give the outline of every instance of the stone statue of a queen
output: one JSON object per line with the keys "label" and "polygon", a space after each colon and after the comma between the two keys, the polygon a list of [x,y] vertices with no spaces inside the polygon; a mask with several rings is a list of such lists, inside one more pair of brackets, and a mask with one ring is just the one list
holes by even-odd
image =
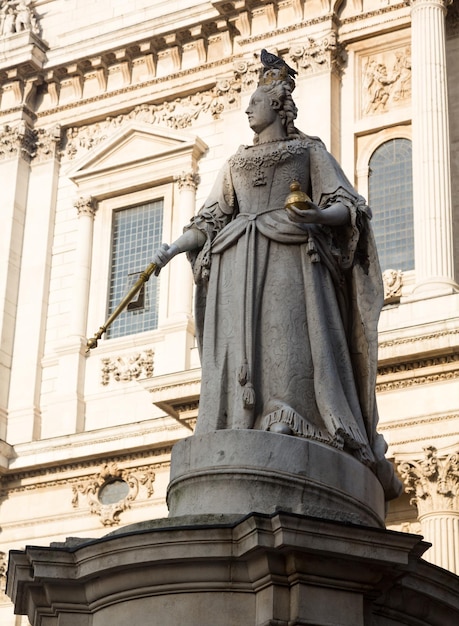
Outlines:
{"label": "stone statue of a queen", "polygon": [[[196,323],[202,367],[202,383],[196,434],[225,429],[257,429],[313,440],[351,454],[377,474],[388,500],[399,494],[399,485],[384,455],[387,447],[383,437],[377,433],[377,411],[375,395],[377,360],[377,325],[383,298],[381,273],[370,223],[371,212],[364,199],[355,191],[338,164],[319,139],[300,132],[293,124],[298,111],[292,98],[296,72],[280,58],[263,50],[259,83],[246,110],[250,126],[255,134],[253,145],[242,145],[223,167],[206,202],[175,243],[161,246],[152,259],[160,270],[176,253],[187,252],[196,281]],[[301,207],[285,201],[295,180],[305,193]]]}

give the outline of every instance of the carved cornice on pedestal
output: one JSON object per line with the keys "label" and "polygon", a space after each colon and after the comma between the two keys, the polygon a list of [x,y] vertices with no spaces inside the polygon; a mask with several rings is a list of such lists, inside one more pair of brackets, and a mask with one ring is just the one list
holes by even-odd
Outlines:
{"label": "carved cornice on pedestal", "polygon": [[418,460],[398,462],[398,471],[405,484],[405,491],[412,496],[410,503],[417,506],[419,517],[436,512],[449,512],[459,513],[459,451],[446,455],[438,456],[436,447],[429,446],[424,448],[425,457]]}

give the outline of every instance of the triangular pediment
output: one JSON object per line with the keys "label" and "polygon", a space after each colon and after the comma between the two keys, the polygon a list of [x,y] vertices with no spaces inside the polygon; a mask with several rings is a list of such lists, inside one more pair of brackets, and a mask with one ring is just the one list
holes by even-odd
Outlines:
{"label": "triangular pediment", "polygon": [[195,145],[202,154],[206,148],[205,144],[193,135],[179,132],[145,123],[133,121],[125,125],[74,163],[68,174],[69,178],[77,184],[104,171],[110,171],[115,172],[137,163],[160,160],[172,154],[186,150],[193,151]]}

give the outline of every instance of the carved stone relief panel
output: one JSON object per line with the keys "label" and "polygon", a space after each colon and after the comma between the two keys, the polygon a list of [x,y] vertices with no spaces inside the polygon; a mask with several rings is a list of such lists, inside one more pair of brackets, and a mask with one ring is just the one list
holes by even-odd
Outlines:
{"label": "carved stone relief panel", "polygon": [[386,112],[395,106],[408,106],[411,98],[411,50],[409,46],[404,47],[390,50],[374,52],[360,57],[360,78],[359,82],[360,94],[360,116],[363,117],[381,114]]}
{"label": "carved stone relief panel", "polygon": [[122,469],[118,467],[117,463],[108,463],[102,466],[97,474],[72,486],[73,493],[72,504],[74,508],[79,508],[81,497],[86,501],[91,513],[99,516],[101,523],[105,526],[117,525],[120,521],[120,514],[131,507],[131,503],[139,496],[140,488],[143,487],[146,499],[154,494],[153,484],[155,480],[155,472],[148,466],[134,470]]}

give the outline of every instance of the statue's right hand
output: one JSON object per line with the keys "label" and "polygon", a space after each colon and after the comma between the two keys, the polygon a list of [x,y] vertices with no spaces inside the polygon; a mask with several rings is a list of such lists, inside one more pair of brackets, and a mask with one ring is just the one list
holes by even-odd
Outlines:
{"label": "statue's right hand", "polygon": [[169,246],[167,243],[163,243],[155,252],[152,257],[152,261],[156,266],[155,275],[158,276],[162,268],[174,257],[177,252],[174,245]]}

